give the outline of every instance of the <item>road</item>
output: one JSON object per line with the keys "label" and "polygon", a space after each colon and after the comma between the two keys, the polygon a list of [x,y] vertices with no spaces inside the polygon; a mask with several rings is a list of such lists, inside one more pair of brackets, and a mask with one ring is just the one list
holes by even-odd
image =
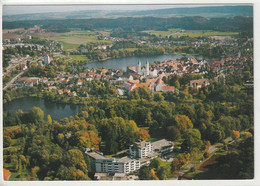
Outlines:
{"label": "road", "polygon": [[11,86],[14,82],[16,80],[19,78],[20,78],[20,76],[25,72],[22,72],[17,75],[9,82],[8,81],[7,85],[2,89],[5,90]]}
{"label": "road", "polygon": [[[199,164],[195,162],[191,162],[189,163],[184,166],[179,170],[178,174],[168,180],[178,180],[179,177],[184,175],[187,172],[193,167],[195,167]],[[221,147],[224,145],[222,143],[218,143],[209,147],[209,154],[210,154],[216,151]],[[228,142],[232,141],[232,139],[233,138],[229,137],[224,140]],[[201,162],[200,163],[200,164],[204,162],[203,161]]]}

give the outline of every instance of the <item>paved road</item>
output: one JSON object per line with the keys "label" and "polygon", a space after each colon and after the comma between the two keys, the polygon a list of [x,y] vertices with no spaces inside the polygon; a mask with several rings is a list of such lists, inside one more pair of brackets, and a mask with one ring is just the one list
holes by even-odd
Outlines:
{"label": "paved road", "polygon": [[7,85],[2,89],[5,90],[11,86],[14,82],[16,80],[25,72],[22,72],[20,73],[16,76],[9,82],[8,81]]}

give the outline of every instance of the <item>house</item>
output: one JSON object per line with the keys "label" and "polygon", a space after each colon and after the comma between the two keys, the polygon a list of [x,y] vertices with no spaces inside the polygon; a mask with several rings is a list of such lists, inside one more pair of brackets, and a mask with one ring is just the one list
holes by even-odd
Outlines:
{"label": "house", "polygon": [[164,83],[161,78],[158,78],[156,82],[155,83],[155,91],[162,91],[162,87],[164,86]]}
{"label": "house", "polygon": [[25,81],[24,79],[22,85],[26,87],[33,87],[34,85],[38,85],[39,79],[37,78],[25,78]]}
{"label": "house", "polygon": [[130,156],[134,158],[141,158],[146,157],[153,152],[153,148],[151,143],[150,142],[142,141],[141,142],[137,142],[130,146],[129,148],[130,152]]}
{"label": "house", "polygon": [[21,68],[23,71],[27,69],[27,65],[26,64],[22,64],[21,67]]}
{"label": "house", "polygon": [[67,77],[69,78],[67,79],[73,79],[74,77],[74,75],[73,74],[69,74]]}
{"label": "house", "polygon": [[48,78],[47,77],[43,77],[42,79],[41,77],[41,82],[43,83],[47,83],[48,82]]}
{"label": "house", "polygon": [[86,77],[86,73],[79,73],[79,77],[84,78]]}
{"label": "house", "polygon": [[86,81],[92,81],[93,79],[93,77],[91,76],[86,76]]}
{"label": "house", "polygon": [[134,85],[134,84],[138,84],[141,82],[138,80],[130,80],[125,83],[124,84],[124,88],[128,91],[130,91],[130,87]]}
{"label": "house", "polygon": [[69,89],[65,88],[63,92],[64,93],[70,94],[71,92]]}
{"label": "house", "polygon": [[71,96],[77,96],[76,92],[74,90],[71,94]]}
{"label": "house", "polygon": [[31,35],[26,35],[26,39],[30,39],[28,40],[32,39],[32,36]]}
{"label": "house", "polygon": [[90,71],[88,72],[88,76],[94,77],[96,74],[96,72]]}
{"label": "house", "polygon": [[[132,92],[136,89],[139,88],[141,88],[147,86],[147,84],[143,83],[138,83],[140,84],[134,84],[129,87],[129,91]],[[148,84],[148,89],[149,88],[152,93],[154,88],[153,85],[150,84],[149,86]]]}
{"label": "house", "polygon": [[191,80],[189,84],[190,84],[190,87],[197,88],[198,89],[202,87],[203,86],[208,86],[210,84],[208,80],[206,79],[199,79],[197,80]]}
{"label": "house", "polygon": [[61,94],[62,96],[63,92],[62,90],[58,90],[57,92],[60,96]]}
{"label": "house", "polygon": [[78,78],[77,85],[81,86],[83,82],[80,78],[79,80]]}

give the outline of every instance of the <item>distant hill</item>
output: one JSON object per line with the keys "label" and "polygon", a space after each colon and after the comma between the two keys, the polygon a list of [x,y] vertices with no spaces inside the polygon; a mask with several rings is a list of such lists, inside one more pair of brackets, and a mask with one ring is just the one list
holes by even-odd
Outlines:
{"label": "distant hill", "polygon": [[165,18],[170,17],[198,16],[207,17],[205,18],[220,17],[231,18],[237,16],[243,16],[248,17],[246,16],[253,17],[253,6],[247,6],[221,6],[199,7],[181,8],[159,9],[154,10],[136,11],[131,11],[109,10],[105,11],[97,10],[77,11],[67,12],[40,13],[34,14],[27,14],[17,15],[3,16],[3,21],[11,21],[34,20],[44,20],[49,19],[47,20],[56,19],[79,19],[102,18],[107,18],[130,17],[141,17],[148,16]]}
{"label": "distant hill", "polygon": [[199,16],[188,16],[186,17],[173,17],[169,18],[147,17],[142,17],[138,18],[134,17],[124,17],[113,19],[102,18],[94,19],[73,19],[41,20],[21,21],[9,22],[3,21],[3,29],[25,28],[29,28],[35,25],[43,25],[42,28],[48,31],[53,32],[67,32],[75,28],[83,30],[104,29],[113,29],[120,28],[126,31],[135,30],[135,31],[150,30],[167,30],[171,28],[180,28],[188,30],[205,30],[228,31],[236,31],[240,32],[245,31],[253,31],[253,17],[244,17],[238,16],[231,18],[207,18]]}
{"label": "distant hill", "polygon": [[177,17],[184,16],[193,16],[214,17],[224,17],[245,16],[253,16],[253,7],[251,6],[215,6],[211,7],[200,7],[180,8],[161,9],[153,10],[142,11],[122,12],[118,12],[108,13],[107,16],[153,16],[164,17],[179,16]]}

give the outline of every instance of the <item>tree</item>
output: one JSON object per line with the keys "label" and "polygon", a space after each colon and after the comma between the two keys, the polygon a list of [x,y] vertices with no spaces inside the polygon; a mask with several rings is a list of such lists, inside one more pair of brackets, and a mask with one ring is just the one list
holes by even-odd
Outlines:
{"label": "tree", "polygon": [[200,131],[197,129],[188,129],[184,135],[184,141],[182,145],[182,149],[185,151],[191,152],[192,150],[196,149],[200,149],[202,144]]}
{"label": "tree", "polygon": [[68,151],[67,154],[67,162],[70,166],[74,166],[75,167],[79,165],[82,160],[84,160],[84,159],[83,155],[81,151],[77,149],[72,149]]}
{"label": "tree", "polygon": [[9,147],[12,143],[12,139],[8,136],[4,136],[3,139],[3,146],[4,148]]}
{"label": "tree", "polygon": [[164,100],[164,96],[160,93],[159,92],[155,92],[153,96],[154,96],[153,100],[154,98],[154,101],[156,101],[160,102]]}
{"label": "tree", "polygon": [[30,110],[29,114],[31,118],[32,122],[42,122],[44,117],[44,112],[38,107],[34,107]]}
{"label": "tree", "polygon": [[251,75],[250,71],[244,71],[243,74],[243,80],[245,81],[250,80],[251,76]]}
{"label": "tree", "polygon": [[146,166],[144,166],[139,169],[138,174],[140,180],[151,180],[150,172],[150,168]]}
{"label": "tree", "polygon": [[166,138],[170,140],[177,140],[181,138],[181,134],[179,129],[177,127],[173,126],[168,126],[166,129]]}
{"label": "tree", "polygon": [[52,123],[52,119],[50,115],[48,113],[47,117],[47,121],[50,126]]}
{"label": "tree", "polygon": [[187,130],[188,129],[193,128],[193,125],[191,121],[188,116],[184,115],[176,115],[174,118],[176,124],[180,131],[183,132]]}
{"label": "tree", "polygon": [[173,173],[177,173],[181,166],[179,161],[178,158],[174,158],[172,162],[171,163],[171,172]]}
{"label": "tree", "polygon": [[135,133],[138,139],[140,139],[142,141],[148,141],[150,137],[150,136],[147,130],[143,129],[138,129],[140,130],[135,132]]}
{"label": "tree", "polygon": [[235,138],[236,139],[240,138],[240,132],[235,130],[231,131],[233,132],[233,135]]}
{"label": "tree", "polygon": [[32,168],[31,171],[31,179],[34,180],[38,180],[38,178],[37,174],[40,169],[38,166],[36,166]]}
{"label": "tree", "polygon": [[150,176],[152,180],[159,180],[159,179],[156,175],[154,169],[151,169],[150,172]]}

